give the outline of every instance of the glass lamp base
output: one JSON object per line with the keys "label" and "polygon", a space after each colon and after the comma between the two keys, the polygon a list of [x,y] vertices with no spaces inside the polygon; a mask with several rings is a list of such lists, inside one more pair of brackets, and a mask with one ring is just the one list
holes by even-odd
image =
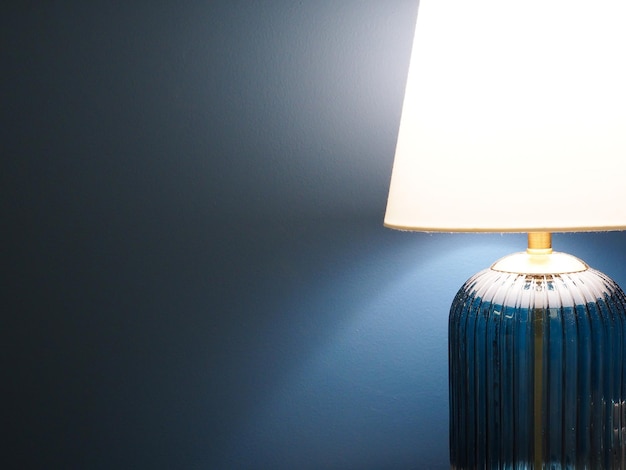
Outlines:
{"label": "glass lamp base", "polygon": [[497,263],[492,268],[482,271],[468,280],[456,295],[450,312],[449,333],[450,421],[451,467],[457,469],[626,469],[626,297],[618,285],[605,275],[584,265],[578,272],[516,272]]}

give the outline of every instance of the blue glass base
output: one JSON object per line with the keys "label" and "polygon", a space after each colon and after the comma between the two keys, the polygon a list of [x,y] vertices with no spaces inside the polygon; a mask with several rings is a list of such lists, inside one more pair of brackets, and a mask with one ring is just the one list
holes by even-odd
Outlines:
{"label": "blue glass base", "polygon": [[603,274],[592,269],[569,274],[515,274],[487,269],[470,278],[457,294],[451,308],[449,326],[450,424],[451,466],[455,469],[626,469],[626,298],[617,284]]}

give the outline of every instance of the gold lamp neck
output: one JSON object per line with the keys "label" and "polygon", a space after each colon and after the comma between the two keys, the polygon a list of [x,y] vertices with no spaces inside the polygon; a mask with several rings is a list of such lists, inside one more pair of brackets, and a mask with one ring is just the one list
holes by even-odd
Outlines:
{"label": "gold lamp neck", "polygon": [[527,253],[531,255],[552,254],[552,237],[550,232],[528,232],[528,244]]}

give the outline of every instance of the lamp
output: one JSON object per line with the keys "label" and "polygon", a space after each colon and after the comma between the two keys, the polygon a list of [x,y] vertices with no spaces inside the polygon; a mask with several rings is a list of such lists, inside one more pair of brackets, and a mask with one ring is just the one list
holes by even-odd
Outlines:
{"label": "lamp", "polygon": [[573,256],[552,251],[551,232],[617,230],[626,229],[626,188],[623,171],[626,161],[626,5],[622,0],[525,0],[421,0],[419,10],[384,224],[402,230],[445,231],[529,232],[527,250],[505,258],[467,280],[454,299],[449,316],[450,458],[454,469],[626,469],[626,297],[616,283]]}

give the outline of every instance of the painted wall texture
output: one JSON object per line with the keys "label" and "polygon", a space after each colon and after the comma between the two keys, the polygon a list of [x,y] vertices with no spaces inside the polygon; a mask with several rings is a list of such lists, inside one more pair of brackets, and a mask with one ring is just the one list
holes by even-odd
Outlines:
{"label": "painted wall texture", "polygon": [[[501,256],[525,248],[523,235],[436,235],[399,233],[381,227],[417,6],[416,0],[198,1],[72,2],[9,2],[0,14],[2,199],[4,281],[2,286],[3,468],[166,469],[445,469],[448,463],[447,314],[452,297],[465,279]],[[626,286],[626,235],[612,233],[555,236],[555,248],[576,254]]]}

